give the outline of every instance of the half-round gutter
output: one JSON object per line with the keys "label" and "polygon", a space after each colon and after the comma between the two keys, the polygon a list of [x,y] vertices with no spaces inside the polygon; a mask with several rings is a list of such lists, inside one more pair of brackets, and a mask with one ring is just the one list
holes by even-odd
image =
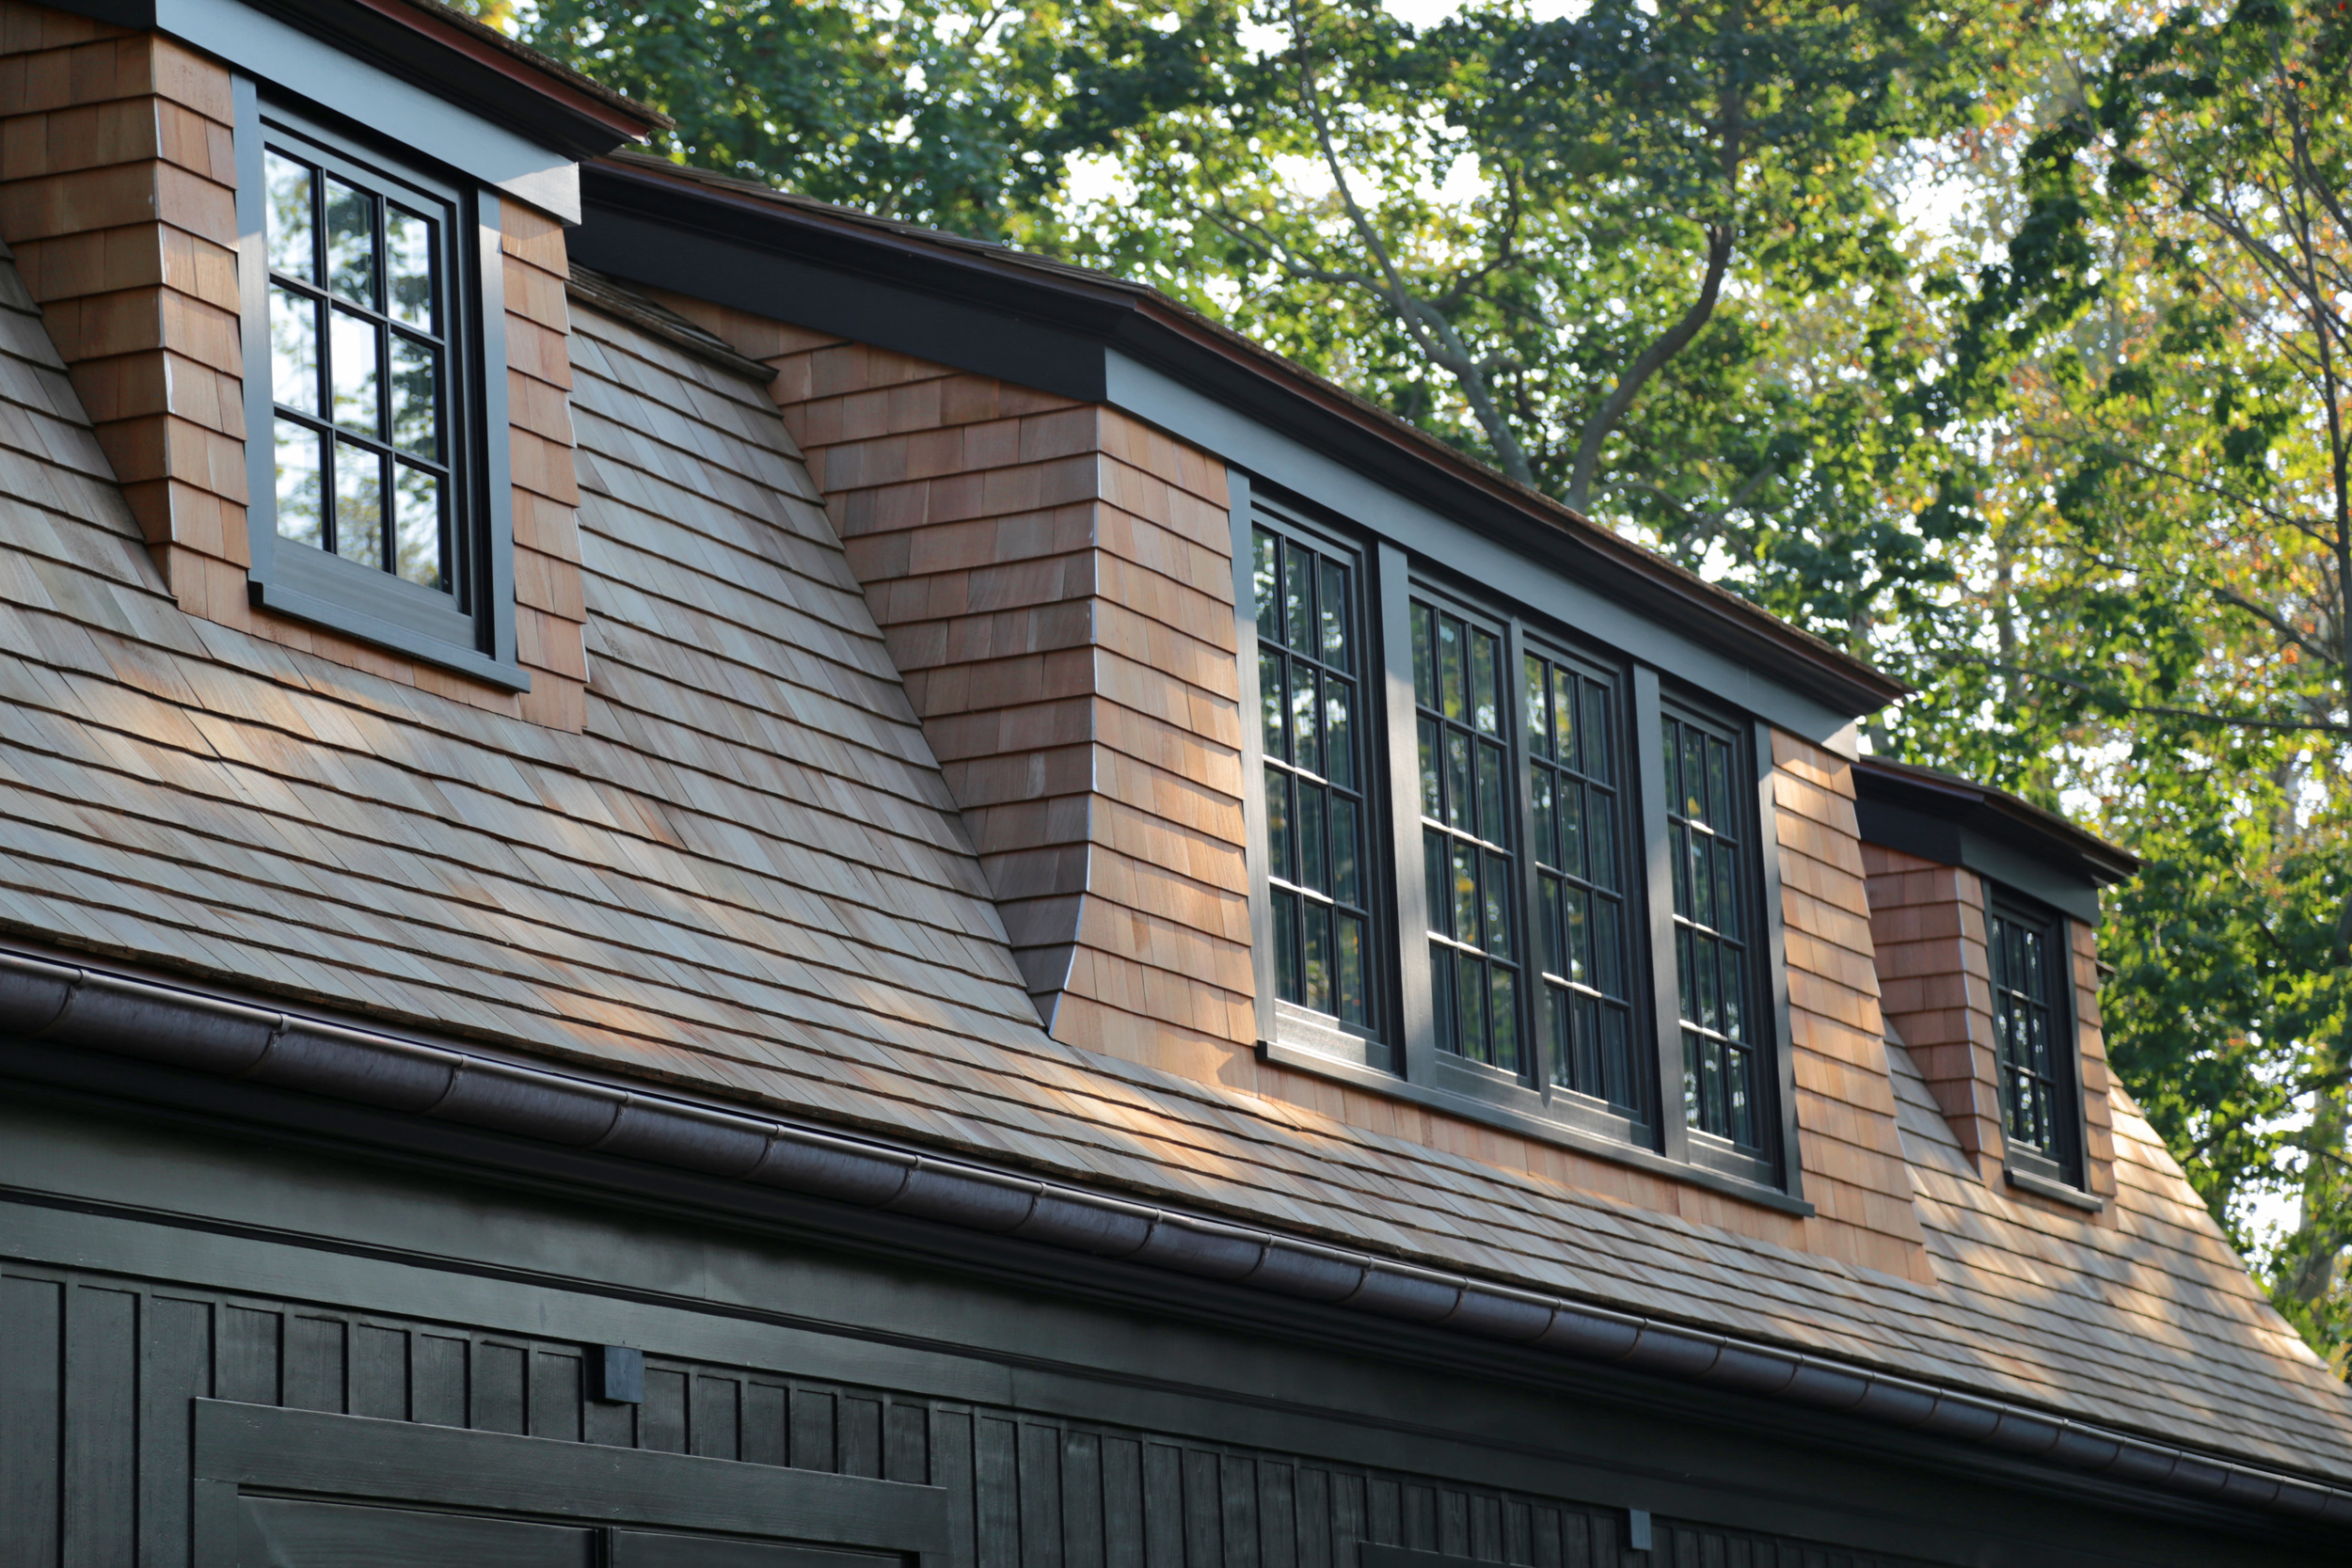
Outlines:
{"label": "half-round gutter", "polygon": [[0,952],[0,1037],[57,1041],[879,1210],[1467,1334],[1964,1442],[2122,1483],[2331,1525],[2352,1526],[2352,1492],[2275,1470],[2240,1465],[2016,1404],[1902,1379],[1855,1365],[1089,1192],[1079,1188],[339,1024],[116,974]]}

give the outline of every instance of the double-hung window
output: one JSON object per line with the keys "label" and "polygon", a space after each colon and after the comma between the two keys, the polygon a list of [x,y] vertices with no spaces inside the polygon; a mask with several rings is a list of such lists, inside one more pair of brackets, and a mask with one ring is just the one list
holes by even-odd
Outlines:
{"label": "double-hung window", "polygon": [[1242,538],[1247,565],[1237,576],[1256,714],[1251,749],[1267,1055],[1571,1144],[1766,1189],[1788,1185],[1786,1052],[1770,957],[1768,838],[1756,726],[1692,693],[1666,691],[1657,672],[1337,526],[1309,520],[1258,496]]}
{"label": "double-hung window", "polygon": [[488,331],[479,230],[491,203],[465,186],[393,159],[258,98],[241,106],[238,138],[251,506],[247,516],[254,595],[259,603],[510,687],[523,687],[502,606],[511,594],[501,446],[490,441],[493,411],[503,427],[502,334]]}
{"label": "double-hung window", "polygon": [[2082,1183],[2080,1135],[2070,1013],[2060,989],[2066,967],[2063,922],[1995,894],[1987,902],[1987,930],[1996,1062],[1999,1070],[2007,1163],[2011,1168],[2076,1185]]}

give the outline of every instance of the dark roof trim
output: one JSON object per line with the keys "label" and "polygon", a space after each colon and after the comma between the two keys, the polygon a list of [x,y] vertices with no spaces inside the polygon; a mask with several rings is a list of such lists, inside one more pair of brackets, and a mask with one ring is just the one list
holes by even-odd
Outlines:
{"label": "dark roof trim", "polygon": [[[2037,863],[2092,886],[2111,885],[2135,878],[2141,865],[2137,856],[2014,794],[1940,770],[1867,755],[1853,762],[1853,774],[1864,839],[1908,849],[1913,846],[1872,834],[1871,807],[1893,808],[1883,828],[1899,832],[1898,814],[1977,834]],[[1963,863],[1956,842],[1946,854],[1925,844],[1916,851],[1949,863]]]}
{"label": "dark roof trim", "polygon": [[[240,0],[244,4],[416,84],[573,161],[595,157],[669,127],[671,119],[434,0]],[[167,0],[50,0],[61,8],[125,28],[171,32],[174,8]]]}
{"label": "dark roof trim", "polygon": [[[837,276],[829,293],[842,295],[846,285],[897,292],[898,311],[846,304],[873,325],[844,335],[1091,402],[1104,399],[1104,352],[1120,351],[1449,516],[1487,531],[1744,664],[1759,669],[1847,717],[1864,716],[1906,694],[1903,684],[1550,499],[1151,289],[1103,274],[777,192],[751,182],[627,153],[582,166],[583,200],[591,214],[573,240],[575,256],[617,276],[715,298],[691,236],[707,236],[751,249],[787,273],[809,267]],[[744,280],[742,308],[772,313],[808,297],[778,277]],[[963,310],[957,331],[943,333],[904,305],[909,293]]]}
{"label": "dark roof trim", "polygon": [[350,1101],[920,1219],[1478,1337],[1984,1448],[2018,1459],[2194,1500],[2352,1528],[2352,1492],[2275,1469],[2241,1465],[2010,1402],[1891,1376],[1864,1367],[1410,1264],[1001,1170],[458,1049],[255,1006],[111,972],[0,951],[0,1036],[94,1050]]}

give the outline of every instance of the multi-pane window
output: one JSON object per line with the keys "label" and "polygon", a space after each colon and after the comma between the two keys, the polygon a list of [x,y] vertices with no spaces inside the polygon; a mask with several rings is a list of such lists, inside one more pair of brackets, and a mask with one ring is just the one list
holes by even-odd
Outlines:
{"label": "multi-pane window", "polygon": [[288,144],[269,146],[262,155],[276,530],[278,537],[445,594],[457,587],[451,406],[452,254],[453,214],[449,205],[403,185],[370,180],[360,169],[322,151]]}
{"label": "multi-pane window", "polygon": [[2064,1133],[2070,1085],[2054,992],[2058,969],[2057,934],[2051,924],[1996,907],[1989,912],[1988,928],[1995,1045],[2000,1070],[2006,1135],[2012,1147],[2022,1146],[2062,1164],[2068,1153]]}
{"label": "multi-pane window", "polygon": [[1639,1119],[1644,1097],[1632,1048],[1630,925],[1626,901],[1624,806],[1619,773],[1616,685],[1577,663],[1532,651],[1522,656],[1532,836],[1527,851],[1536,870],[1536,924],[1543,972],[1537,1018],[1554,1085],[1599,1099]]}
{"label": "multi-pane window", "polygon": [[1759,1020],[1753,1003],[1754,973],[1748,862],[1752,854],[1738,783],[1743,776],[1737,739],[1683,713],[1669,711],[1662,716],[1661,736],[1664,779],[1685,1116],[1689,1126],[1751,1150],[1763,1147],[1760,1111],[1766,1085],[1758,1052]]}
{"label": "multi-pane window", "polygon": [[1516,1073],[1522,1070],[1513,827],[1518,809],[1508,742],[1510,716],[1503,639],[1497,630],[1434,604],[1415,598],[1410,607],[1422,841],[1428,898],[1427,926],[1438,1041],[1446,1051]]}
{"label": "multi-pane window", "polygon": [[1285,1000],[1360,1027],[1369,1023],[1374,968],[1366,850],[1369,821],[1361,689],[1357,567],[1353,558],[1262,528],[1253,531],[1262,736],[1276,992]]}

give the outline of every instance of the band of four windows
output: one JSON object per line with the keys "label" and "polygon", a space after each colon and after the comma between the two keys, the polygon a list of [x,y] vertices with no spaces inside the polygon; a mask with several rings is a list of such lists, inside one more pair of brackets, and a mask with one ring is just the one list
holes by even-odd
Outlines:
{"label": "band of four windows", "polygon": [[[1622,673],[1439,590],[1416,580],[1409,606],[1427,952],[1437,1043],[1453,1056],[1593,1102],[1636,1130],[1656,1125],[1657,1074],[1639,1042],[1642,906],[1627,693]],[[1366,692],[1378,693],[1386,673],[1367,629],[1361,557],[1343,544],[1261,514],[1250,536],[1275,991],[1281,999],[1370,1034],[1383,980],[1373,910],[1378,834],[1367,783],[1378,770]],[[1754,768],[1739,729],[1679,705],[1665,706],[1655,737],[1665,781],[1684,1125],[1755,1154],[1769,1148],[1772,1101],[1753,940],[1759,892],[1752,805],[1740,793]]]}

